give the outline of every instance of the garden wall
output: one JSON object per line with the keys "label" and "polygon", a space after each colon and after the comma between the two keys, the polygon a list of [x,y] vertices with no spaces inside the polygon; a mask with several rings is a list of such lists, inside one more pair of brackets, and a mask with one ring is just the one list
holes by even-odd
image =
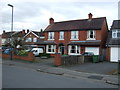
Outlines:
{"label": "garden wall", "polygon": [[[16,59],[28,61],[34,61],[35,58],[32,52],[29,52],[27,56],[23,56],[15,55],[13,51],[12,53],[12,59]],[[0,54],[0,57],[7,59],[10,59],[11,55],[10,57],[10,54],[2,54],[4,53]]]}

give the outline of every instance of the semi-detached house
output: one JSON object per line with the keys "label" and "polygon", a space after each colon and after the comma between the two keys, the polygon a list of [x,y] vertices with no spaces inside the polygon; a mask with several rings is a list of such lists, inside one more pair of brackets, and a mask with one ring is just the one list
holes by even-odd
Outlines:
{"label": "semi-detached house", "polygon": [[107,59],[112,62],[118,62],[119,59],[120,61],[120,54],[119,56],[120,50],[120,20],[114,20],[112,24],[111,28],[108,35],[107,44],[106,43],[107,47]]}
{"label": "semi-detached house", "polygon": [[87,19],[70,20],[68,21],[54,22],[54,19],[52,18],[49,19],[49,24],[45,30],[45,36],[44,43],[46,46],[46,53],[51,53],[49,54],[54,55],[56,53],[66,54],[73,55],[79,55],[85,52],[92,52],[96,55],[102,55],[105,49],[105,45],[107,37],[108,32],[108,28],[107,24],[106,17],[103,17],[93,18],[91,13],[89,13]]}

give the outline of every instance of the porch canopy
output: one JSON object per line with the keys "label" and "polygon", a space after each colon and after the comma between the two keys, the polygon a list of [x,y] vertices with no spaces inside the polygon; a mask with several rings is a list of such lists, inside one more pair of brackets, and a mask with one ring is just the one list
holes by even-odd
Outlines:
{"label": "porch canopy", "polygon": [[87,40],[85,41],[72,41],[67,45],[88,45],[99,46],[101,42],[101,40]]}
{"label": "porch canopy", "polygon": [[55,45],[57,44],[53,41],[44,41],[40,42],[37,42],[38,45]]}

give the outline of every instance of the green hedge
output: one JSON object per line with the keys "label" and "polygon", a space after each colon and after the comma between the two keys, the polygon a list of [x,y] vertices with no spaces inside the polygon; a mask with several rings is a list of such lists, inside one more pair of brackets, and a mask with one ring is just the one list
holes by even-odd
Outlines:
{"label": "green hedge", "polygon": [[28,51],[23,50],[19,50],[21,51],[18,51],[17,55],[24,56],[28,56]]}

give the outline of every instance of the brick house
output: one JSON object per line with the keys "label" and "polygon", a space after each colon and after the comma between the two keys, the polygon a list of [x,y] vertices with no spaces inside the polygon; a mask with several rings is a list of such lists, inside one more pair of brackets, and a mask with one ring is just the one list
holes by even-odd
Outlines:
{"label": "brick house", "polygon": [[120,50],[120,20],[114,20],[112,24],[111,28],[108,35],[107,44],[106,43],[107,47],[107,59],[112,62],[118,62],[118,60],[120,60],[119,52]]}
{"label": "brick house", "polygon": [[44,41],[44,33],[41,29],[41,32],[35,31],[31,31],[27,30],[27,34],[23,37],[25,42],[25,47],[26,45],[27,49],[32,49],[34,47],[40,47],[44,49],[46,47],[43,45],[38,44]]}
{"label": "brick house", "polygon": [[1,36],[2,37],[1,41],[1,45],[4,46],[4,45],[9,46],[10,44],[11,36],[14,32],[15,34],[15,31],[11,32],[6,32],[4,29],[3,32]]}
{"label": "brick house", "polygon": [[66,54],[73,55],[79,55],[85,52],[92,52],[96,55],[102,55],[103,51],[104,51],[107,38],[108,31],[107,20],[106,22],[106,17],[101,17],[95,18],[91,17],[94,16],[90,13],[89,15],[88,13],[88,19],[84,19],[72,20],[68,21],[54,22],[54,19],[52,18],[49,19],[49,24],[45,30],[45,35],[44,44],[46,44],[46,53],[49,53],[54,55],[56,53]]}

